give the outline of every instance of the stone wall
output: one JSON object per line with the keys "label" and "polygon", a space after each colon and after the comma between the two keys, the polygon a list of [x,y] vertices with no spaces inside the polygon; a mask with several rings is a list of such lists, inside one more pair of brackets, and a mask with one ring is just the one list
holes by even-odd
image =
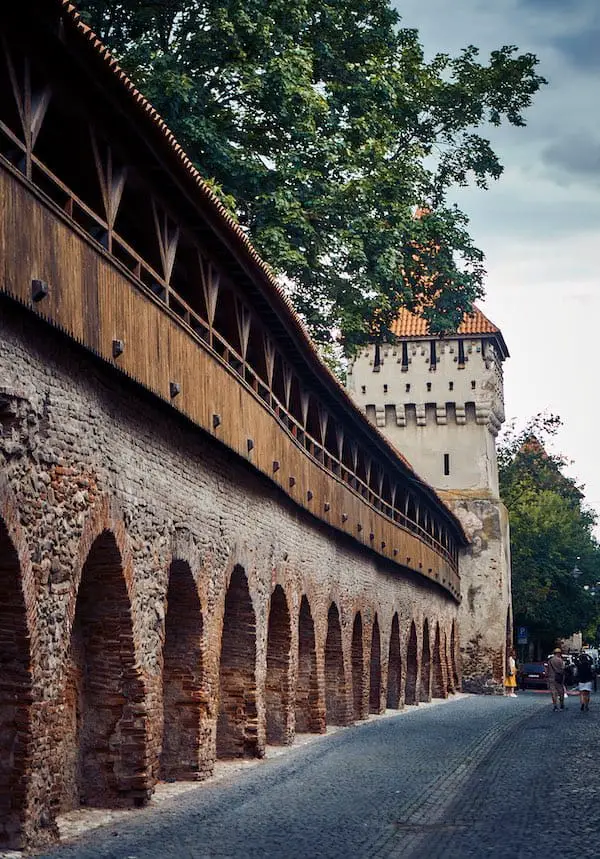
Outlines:
{"label": "stone wall", "polygon": [[[202,778],[211,773],[216,755],[264,755],[266,742],[292,742],[296,726],[305,731],[323,731],[327,722],[345,723],[389,706],[403,707],[407,675],[411,702],[448,694],[457,687],[456,603],[433,584],[378,557],[351,540],[310,517],[249,466],[121,376],[24,311],[2,299],[0,315],[0,691],[0,847],[46,843],[56,836],[55,815],[79,805],[133,805],[146,803],[158,778]],[[360,613],[360,649],[352,633]],[[423,650],[432,669],[420,672]],[[359,677],[361,703],[354,694]]]}
{"label": "stone wall", "polygon": [[463,598],[459,610],[460,648],[462,671],[462,687],[464,691],[491,694],[503,694],[508,649],[512,642],[512,614],[510,544],[508,513],[501,501],[491,498],[474,498],[466,493],[454,492],[444,494],[452,510],[459,519],[472,542],[469,548],[461,553],[460,562],[462,593]]}

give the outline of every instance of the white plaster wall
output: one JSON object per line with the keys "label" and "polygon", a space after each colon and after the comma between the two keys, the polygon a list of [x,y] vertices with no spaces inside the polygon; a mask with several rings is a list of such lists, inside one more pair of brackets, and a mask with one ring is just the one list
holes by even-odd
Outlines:
{"label": "white plaster wall", "polygon": [[[430,366],[430,340],[413,341],[408,344],[409,361],[408,369],[402,369],[402,344],[380,347],[380,368],[374,368],[375,345],[364,348],[349,368],[347,388],[355,401],[398,448],[425,479],[440,489],[479,489],[498,497],[498,488],[495,437],[504,417],[501,361],[493,348],[476,338],[464,340],[465,363],[462,369],[458,363],[458,340],[436,341],[437,361],[435,369]],[[444,453],[450,453],[450,475],[444,475]]]}
{"label": "white plaster wall", "polygon": [[[384,431],[389,440],[400,450],[423,478],[438,489],[488,489],[497,491],[497,467],[494,440],[486,428],[472,422],[464,426],[458,426],[452,416],[446,425],[439,425],[430,420],[426,426],[418,426],[409,413],[406,427],[400,427],[388,418]],[[449,475],[444,475],[444,456],[449,453]]]}

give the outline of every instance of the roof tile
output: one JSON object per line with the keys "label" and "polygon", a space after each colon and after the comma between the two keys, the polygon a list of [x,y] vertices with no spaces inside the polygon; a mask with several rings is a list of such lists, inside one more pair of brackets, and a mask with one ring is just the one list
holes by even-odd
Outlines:
{"label": "roof tile", "polygon": [[[422,316],[403,308],[400,314],[391,327],[392,333],[399,337],[424,337],[429,334],[428,323]],[[473,313],[465,315],[457,330],[457,334],[462,335],[500,334],[500,330],[475,306]]]}

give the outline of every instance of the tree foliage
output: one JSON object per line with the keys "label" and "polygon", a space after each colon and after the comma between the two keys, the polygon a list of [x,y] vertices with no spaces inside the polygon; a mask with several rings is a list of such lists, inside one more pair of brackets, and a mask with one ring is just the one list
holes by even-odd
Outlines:
{"label": "tree foliage", "polygon": [[[503,169],[484,132],[487,127],[507,123],[524,126],[523,113],[544,81],[536,72],[537,57],[505,45],[481,63],[477,48],[469,45],[456,58],[442,53],[427,61],[416,30],[400,28],[400,18],[385,0],[151,0],[79,0],[80,11],[164,117],[201,172],[217,187],[264,257],[289,285],[296,306],[317,340],[325,343],[336,329],[349,352],[375,329],[385,338],[401,306],[423,307],[434,332],[454,329],[483,289],[483,256],[469,237],[467,216],[447,202],[450,189],[473,182],[484,189]],[[416,222],[412,216],[416,205],[428,205],[428,214]]]}
{"label": "tree foliage", "polygon": [[596,516],[585,506],[582,488],[562,472],[568,461],[563,456],[549,453],[545,447],[561,426],[561,420],[556,416],[537,415],[520,433],[510,428],[499,448],[500,493],[509,511],[511,534],[513,605],[515,624],[528,626],[534,637],[548,646],[557,639],[596,625],[598,613],[596,599],[596,582],[600,580],[600,547],[592,534]]}

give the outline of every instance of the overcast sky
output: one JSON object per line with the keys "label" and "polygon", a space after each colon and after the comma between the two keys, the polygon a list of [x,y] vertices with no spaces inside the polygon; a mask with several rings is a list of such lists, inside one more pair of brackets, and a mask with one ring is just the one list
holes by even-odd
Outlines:
{"label": "overcast sky", "polygon": [[536,96],[534,106],[526,113],[527,128],[501,130],[493,140],[506,171],[489,191],[466,190],[456,199],[471,218],[471,233],[487,258],[487,298],[479,306],[502,330],[512,357],[505,364],[506,414],[522,423],[544,409],[560,415],[565,425],[554,448],[574,461],[570,473],[585,485],[587,502],[600,513],[600,458],[597,439],[600,433],[599,385],[597,381],[600,340],[600,0],[394,0],[405,26],[418,28],[427,55],[440,51],[454,53],[472,43],[486,52],[509,43],[540,57],[539,71],[550,83]]}

